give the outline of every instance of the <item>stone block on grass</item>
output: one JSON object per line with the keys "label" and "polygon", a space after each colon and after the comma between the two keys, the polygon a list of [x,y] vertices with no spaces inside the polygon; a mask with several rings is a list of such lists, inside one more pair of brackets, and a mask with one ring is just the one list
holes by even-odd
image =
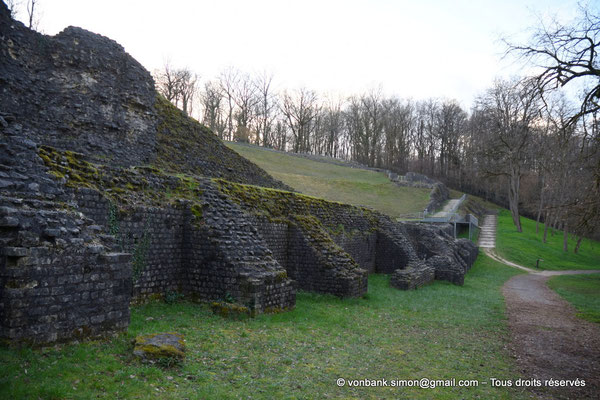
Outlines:
{"label": "stone block on grass", "polygon": [[393,287],[403,290],[407,290],[416,289],[433,281],[435,276],[435,271],[433,267],[426,265],[409,266],[403,269],[396,269],[392,275],[390,282]]}
{"label": "stone block on grass", "polygon": [[140,335],[135,338],[134,343],[134,349],[133,354],[143,361],[150,362],[159,362],[163,360],[171,360],[182,361],[185,357],[186,348],[183,336],[178,333],[171,332],[167,333],[160,333],[145,335]]}

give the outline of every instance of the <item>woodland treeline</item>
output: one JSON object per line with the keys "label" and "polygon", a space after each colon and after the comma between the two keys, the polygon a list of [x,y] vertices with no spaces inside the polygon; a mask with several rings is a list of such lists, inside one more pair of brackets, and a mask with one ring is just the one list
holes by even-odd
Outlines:
{"label": "woodland treeline", "polygon": [[[599,124],[600,72],[596,49],[600,44],[600,18],[583,9],[578,20],[568,27],[555,23],[539,28],[526,45],[507,44],[507,53],[521,57],[524,62],[537,65],[540,72],[533,76],[495,81],[493,86],[477,97],[471,109],[464,109],[455,100],[434,98],[420,101],[394,96],[385,96],[380,89],[342,99],[325,98],[309,88],[274,90],[272,74],[248,74],[231,67],[200,86],[198,76],[188,69],[178,69],[167,65],[155,74],[158,89],[168,99],[189,115],[201,115],[200,120],[224,140],[245,142],[286,151],[310,153],[351,160],[403,174],[408,171],[420,172],[439,179],[451,187],[486,198],[510,209],[517,230],[521,231],[519,215],[526,215],[543,223],[544,237],[558,228],[565,232],[564,250],[568,252],[566,231],[579,237],[598,237],[600,233],[600,146]],[[576,81],[580,96],[567,96],[564,90],[574,86]]]}

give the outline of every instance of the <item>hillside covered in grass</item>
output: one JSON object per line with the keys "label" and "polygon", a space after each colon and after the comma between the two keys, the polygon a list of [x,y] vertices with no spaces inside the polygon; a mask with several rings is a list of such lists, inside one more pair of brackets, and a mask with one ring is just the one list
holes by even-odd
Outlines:
{"label": "hillside covered in grass", "polygon": [[361,169],[334,163],[317,161],[310,159],[299,157],[258,147],[235,143],[226,143],[226,145],[265,170],[276,179],[304,194],[339,202],[370,207],[393,217],[397,217],[402,214],[423,211],[429,200],[430,189],[422,188],[399,187],[390,181],[384,173]]}
{"label": "hillside covered in grass", "polygon": [[577,239],[570,235],[568,245],[569,252],[563,252],[563,231],[555,231],[553,236],[549,231],[546,244],[542,242],[544,225],[540,224],[539,233],[536,234],[535,221],[521,216],[523,233],[517,232],[508,210],[501,210],[498,216],[496,250],[499,255],[506,259],[527,267],[535,268],[537,258],[543,259],[540,264],[541,269],[554,270],[583,269],[600,269],[600,242],[584,239],[577,254],[572,253]]}

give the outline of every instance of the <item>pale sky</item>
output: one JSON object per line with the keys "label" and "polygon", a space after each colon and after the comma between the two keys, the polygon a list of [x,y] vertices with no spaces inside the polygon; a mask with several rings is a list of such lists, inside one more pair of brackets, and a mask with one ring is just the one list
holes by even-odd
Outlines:
{"label": "pale sky", "polygon": [[[528,36],[526,30],[539,20],[554,16],[566,22],[577,14],[577,0],[483,0],[479,1],[389,0],[271,0],[166,1],[142,0],[39,0],[41,13],[40,30],[52,36],[72,24],[114,39],[150,71],[160,68],[167,59],[175,67],[187,67],[199,74],[203,81],[214,77],[223,69],[232,66],[249,73],[272,72],[279,88],[307,87],[320,93],[341,96],[363,92],[381,86],[386,94],[416,99],[432,97],[457,99],[466,109],[471,107],[474,97],[490,86],[495,78],[513,76],[523,71],[522,65],[501,57],[504,49],[499,39],[505,36],[523,42]],[[26,13],[23,9],[18,17],[24,20]]]}

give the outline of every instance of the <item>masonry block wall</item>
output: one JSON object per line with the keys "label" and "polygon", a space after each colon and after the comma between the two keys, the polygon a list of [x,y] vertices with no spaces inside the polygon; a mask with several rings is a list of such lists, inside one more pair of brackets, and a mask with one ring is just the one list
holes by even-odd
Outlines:
{"label": "masonry block wall", "polygon": [[[308,197],[288,192],[266,189],[220,181],[220,189],[238,203],[242,209],[254,217],[255,224],[271,248],[278,249],[274,253],[281,265],[285,266],[292,278],[298,280],[299,287],[308,290],[316,290],[311,278],[315,273],[325,279],[327,267],[320,270],[328,262],[322,262],[309,256],[315,248],[318,255],[325,254],[325,259],[336,259],[337,265],[346,265],[346,271],[353,271],[355,263],[366,272],[391,273],[397,269],[405,267],[419,259],[403,228],[386,217],[374,211],[348,205]],[[351,263],[335,258],[342,255],[353,261]],[[310,240],[312,235],[316,240]]]}
{"label": "masonry block wall", "polygon": [[377,268],[376,256],[378,252],[377,249],[377,240],[378,234],[375,232],[361,232],[356,230],[347,233],[331,234],[332,240],[352,257],[360,267],[371,273],[380,272]]}
{"label": "masonry block wall", "polygon": [[116,237],[115,248],[119,251],[132,253],[132,272],[134,276],[134,287],[133,296],[137,298],[143,298],[153,294],[162,294],[168,291],[176,291],[180,289],[180,285],[182,273],[182,261],[185,257],[184,234],[184,225],[188,223],[191,218],[191,213],[187,212],[183,208],[167,207],[149,207],[139,206],[120,209],[118,204],[114,204],[100,192],[85,187],[71,191],[71,197],[76,203],[83,214],[91,218],[100,225],[105,233],[113,233]]}
{"label": "masonry block wall", "polygon": [[[306,228],[306,222],[298,222],[294,217],[285,223],[277,221],[271,222],[263,217],[249,216],[257,230],[264,239],[273,256],[286,270],[289,277],[296,281],[297,287],[303,290],[310,291],[335,294],[342,297],[356,297],[364,295],[367,289],[366,280],[368,271],[364,269],[342,248],[327,237],[327,233],[318,227],[318,220],[314,227]],[[355,240],[351,243],[356,248],[368,246],[368,242],[359,242]],[[356,284],[346,284],[345,281],[356,281]],[[317,230],[318,235],[311,234],[311,230]]]}
{"label": "masonry block wall", "polygon": [[82,337],[96,336],[125,329],[129,323],[129,309],[132,281],[129,254],[114,253],[110,248],[113,237],[101,234],[100,227],[77,211],[63,198],[64,190],[47,172],[43,162],[38,155],[36,144],[22,135],[19,127],[1,132],[0,149],[0,279],[0,339],[13,342],[44,343]]}
{"label": "masonry block wall", "polygon": [[285,275],[285,270],[278,265],[260,236],[236,205],[230,202],[211,188],[210,181],[206,180],[202,186],[202,196],[198,200],[204,204],[201,217],[192,214],[189,202],[160,207],[128,207],[121,211],[100,192],[84,188],[71,191],[72,197],[84,214],[92,216],[103,225],[105,231],[116,231],[117,246],[132,253],[132,266],[134,278],[134,298],[138,299],[171,291],[179,291],[198,299],[215,300],[230,297],[251,306],[256,311],[261,312],[265,309],[288,309],[294,306],[295,292],[291,281]]}
{"label": "masonry block wall", "polygon": [[11,341],[24,341],[33,344],[67,340],[76,337],[98,336],[105,333],[123,330],[129,325],[129,308],[132,281],[129,254],[109,253],[89,220],[82,218],[71,211],[60,210],[58,203],[2,197],[0,227],[4,246],[0,250],[0,338]]}

